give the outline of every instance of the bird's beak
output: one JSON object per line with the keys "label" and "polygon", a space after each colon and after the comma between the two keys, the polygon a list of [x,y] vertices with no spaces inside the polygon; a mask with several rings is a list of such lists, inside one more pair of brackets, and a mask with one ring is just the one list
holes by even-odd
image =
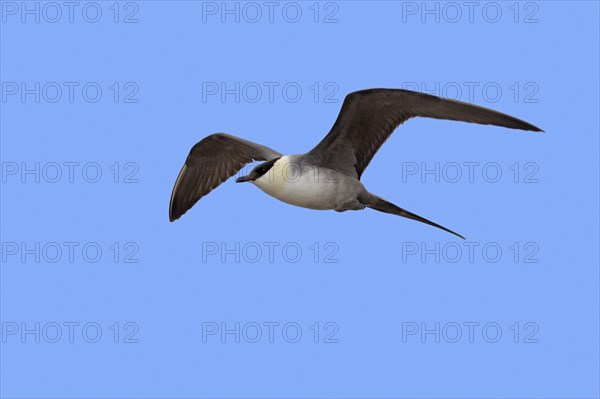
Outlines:
{"label": "bird's beak", "polygon": [[250,181],[250,178],[247,176],[244,176],[240,177],[236,179],[236,183],[240,183]]}

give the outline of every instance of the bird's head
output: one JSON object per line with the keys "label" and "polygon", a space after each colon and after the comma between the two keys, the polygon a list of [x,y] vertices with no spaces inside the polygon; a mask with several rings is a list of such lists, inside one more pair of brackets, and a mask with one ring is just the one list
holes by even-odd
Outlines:
{"label": "bird's head", "polygon": [[260,164],[253,168],[249,174],[245,176],[240,177],[236,179],[236,183],[249,182],[255,181],[269,172],[273,166],[279,159],[279,157],[265,162]]}

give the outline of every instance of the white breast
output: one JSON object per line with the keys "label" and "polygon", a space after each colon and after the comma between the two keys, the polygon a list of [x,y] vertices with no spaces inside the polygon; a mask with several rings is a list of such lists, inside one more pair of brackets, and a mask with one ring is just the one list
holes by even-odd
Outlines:
{"label": "white breast", "polygon": [[282,156],[265,175],[253,182],[257,186],[263,191],[269,195],[289,204],[312,209],[333,209],[338,198],[339,191],[338,186],[331,178],[330,173],[328,175],[327,170],[303,167],[298,163],[293,160],[298,158],[294,156]]}

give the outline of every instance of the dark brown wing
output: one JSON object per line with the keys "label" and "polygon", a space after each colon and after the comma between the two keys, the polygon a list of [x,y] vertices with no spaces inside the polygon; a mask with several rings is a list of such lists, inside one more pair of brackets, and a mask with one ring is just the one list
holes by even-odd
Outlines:
{"label": "dark brown wing", "polygon": [[218,133],[206,137],[193,146],[178,176],[173,189],[170,202],[169,217],[170,221],[176,220],[194,205],[200,199],[237,172],[245,165],[253,161],[266,161],[282,155],[271,148],[224,133]]}
{"label": "dark brown wing", "polygon": [[308,153],[318,165],[336,170],[359,179],[377,151],[397,127],[408,119],[418,116],[500,126],[515,129],[538,131],[542,130],[526,122],[508,115],[475,105],[416,92],[398,89],[371,89],[351,93],[346,96],[339,115],[330,132],[317,146]]}

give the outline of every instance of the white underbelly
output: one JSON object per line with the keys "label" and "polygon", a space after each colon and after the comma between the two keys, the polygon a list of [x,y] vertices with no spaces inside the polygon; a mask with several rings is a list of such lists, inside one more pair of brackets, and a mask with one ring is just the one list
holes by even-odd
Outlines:
{"label": "white underbelly", "polygon": [[331,178],[331,174],[324,171],[320,171],[304,170],[300,173],[300,168],[294,165],[289,163],[289,158],[285,156],[275,163],[272,169],[265,175],[253,182],[258,187],[267,194],[284,202],[296,206],[319,210],[334,209],[343,198],[339,198],[340,194],[339,186],[338,182]]}

